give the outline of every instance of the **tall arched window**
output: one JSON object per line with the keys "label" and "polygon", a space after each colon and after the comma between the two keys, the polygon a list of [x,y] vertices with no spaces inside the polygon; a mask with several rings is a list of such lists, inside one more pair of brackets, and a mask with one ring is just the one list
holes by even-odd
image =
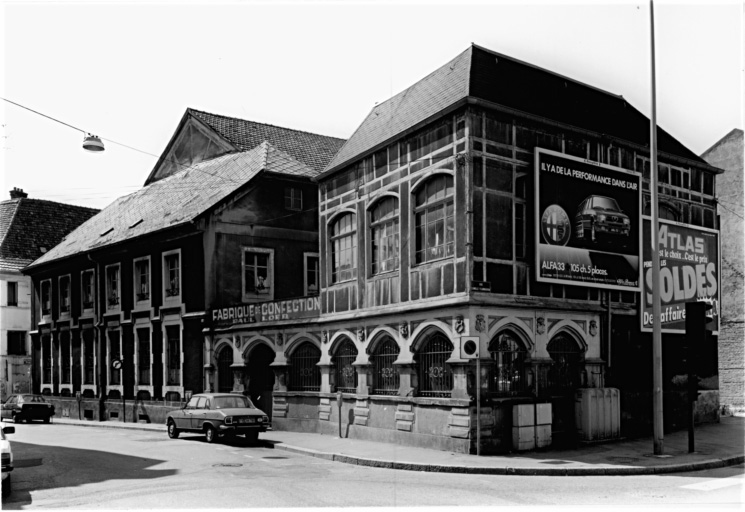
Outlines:
{"label": "tall arched window", "polygon": [[356,230],[355,215],[351,213],[347,213],[338,218],[332,225],[330,232],[331,256],[331,270],[333,282],[339,282],[354,279],[357,275],[357,260],[356,256],[357,244],[357,235]]}
{"label": "tall arched window", "polygon": [[415,213],[416,251],[415,260],[417,264],[452,256],[454,252],[454,196],[453,178],[448,175],[437,175],[432,178],[422,185],[416,193],[414,215]]}
{"label": "tall arched window", "polygon": [[419,396],[450,397],[453,384],[453,376],[450,365],[446,363],[453,351],[453,345],[447,337],[438,332],[430,336],[424,343],[421,348],[414,356],[417,365]]}
{"label": "tall arched window", "polygon": [[321,382],[320,370],[317,364],[320,360],[321,353],[319,348],[309,342],[304,342],[290,355],[289,360],[290,367],[289,372],[289,376],[288,389],[294,391],[319,391]]}
{"label": "tall arched window", "polygon": [[525,391],[527,387],[525,365],[525,361],[527,357],[527,352],[517,336],[510,331],[503,331],[491,340],[488,349],[495,364],[490,370],[489,383],[489,391],[494,394],[505,395],[513,395]]}
{"label": "tall arched window", "polygon": [[551,365],[548,370],[547,381],[547,386],[549,391],[557,392],[570,391],[579,387],[581,383],[581,374],[583,367],[584,354],[577,342],[568,333],[559,333],[551,339],[547,346],[547,350],[552,360]]}
{"label": "tall arched window", "polygon": [[346,392],[352,393],[356,392],[357,384],[357,374],[353,364],[357,356],[357,350],[352,341],[347,338],[340,343],[332,357],[332,361],[334,368],[336,383],[336,390]]}
{"label": "tall arched window", "polygon": [[380,201],[371,212],[371,242],[372,246],[371,269],[373,275],[399,269],[399,213],[398,202],[396,198],[390,197]]}
{"label": "tall arched window", "polygon": [[393,364],[398,358],[400,351],[398,344],[389,336],[386,336],[376,347],[370,358],[373,366],[373,394],[380,395],[397,395],[398,393],[400,380],[398,371]]}

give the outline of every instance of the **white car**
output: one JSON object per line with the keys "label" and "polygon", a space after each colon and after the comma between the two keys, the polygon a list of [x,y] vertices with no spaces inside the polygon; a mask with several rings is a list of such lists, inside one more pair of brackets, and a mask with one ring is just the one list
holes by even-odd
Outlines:
{"label": "white car", "polygon": [[7,497],[11,491],[11,473],[13,469],[13,456],[10,442],[6,439],[6,434],[11,434],[15,432],[15,426],[7,426],[3,423],[0,423],[2,427],[0,430],[0,445],[2,457],[2,497]]}

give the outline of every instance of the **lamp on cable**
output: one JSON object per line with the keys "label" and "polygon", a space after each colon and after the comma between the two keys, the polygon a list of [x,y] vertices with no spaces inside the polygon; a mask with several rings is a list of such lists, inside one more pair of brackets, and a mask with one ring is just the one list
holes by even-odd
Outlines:
{"label": "lamp on cable", "polygon": [[103,143],[99,137],[91,134],[87,133],[84,139],[82,147],[86,150],[92,152],[100,152],[105,150]]}

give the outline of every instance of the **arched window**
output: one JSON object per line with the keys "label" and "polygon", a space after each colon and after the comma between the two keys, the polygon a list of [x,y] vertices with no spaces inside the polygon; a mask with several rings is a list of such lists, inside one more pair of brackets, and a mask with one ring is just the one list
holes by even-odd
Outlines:
{"label": "arched window", "polygon": [[416,250],[415,260],[417,264],[452,256],[454,252],[454,203],[453,198],[454,190],[452,177],[448,175],[437,175],[420,187],[416,194],[414,214],[415,214]]}
{"label": "arched window", "polygon": [[492,339],[488,347],[491,357],[495,364],[491,369],[489,379],[489,391],[494,394],[505,395],[514,395],[527,390],[527,384],[525,363],[527,352],[517,336],[510,331],[503,331]]}
{"label": "arched window", "polygon": [[331,255],[331,270],[333,283],[354,279],[357,275],[357,260],[356,256],[357,244],[357,239],[355,219],[355,214],[348,213],[343,215],[336,220],[333,224],[330,231]]}
{"label": "arched window", "polygon": [[556,392],[571,391],[579,387],[581,383],[581,374],[583,367],[584,354],[580,347],[572,337],[566,333],[559,333],[551,339],[547,346],[547,350],[552,360],[551,365],[548,370],[547,381],[547,386],[549,391]]}
{"label": "arched window", "polygon": [[400,350],[398,345],[390,336],[386,336],[376,347],[370,358],[373,366],[373,394],[380,395],[397,395],[399,388],[399,373],[393,364],[398,358]]}
{"label": "arched window", "polygon": [[419,351],[414,355],[417,365],[419,396],[445,397],[450,397],[453,383],[453,376],[450,365],[446,363],[453,351],[453,345],[447,337],[440,333],[435,333],[428,338]]}
{"label": "arched window", "polygon": [[320,349],[309,342],[304,342],[290,355],[289,360],[290,367],[288,389],[294,391],[319,391],[321,382],[320,368],[316,365],[320,360]]}
{"label": "arched window", "polygon": [[352,341],[347,338],[341,342],[332,357],[332,362],[334,366],[336,389],[338,391],[353,393],[356,392],[357,384],[357,374],[353,364],[357,356],[357,350]]}
{"label": "arched window", "polygon": [[373,275],[399,269],[399,213],[398,202],[396,198],[390,197],[380,201],[371,212],[371,242],[372,246],[371,269]]}

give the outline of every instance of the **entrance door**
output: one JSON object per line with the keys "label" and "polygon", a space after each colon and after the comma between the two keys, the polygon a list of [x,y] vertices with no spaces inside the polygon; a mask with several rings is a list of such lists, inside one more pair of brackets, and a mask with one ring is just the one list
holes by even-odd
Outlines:
{"label": "entrance door", "polygon": [[574,391],[581,386],[581,375],[584,365],[584,354],[577,342],[569,335],[565,333],[559,333],[548,343],[547,350],[552,360],[552,362],[548,370],[547,385],[552,405],[552,445],[572,444],[576,439],[576,428],[574,414]]}
{"label": "entrance door", "polygon": [[255,347],[248,355],[247,367],[249,379],[249,396],[254,404],[266,414],[271,419],[273,399],[272,399],[275,375],[270,365],[274,360],[276,354],[272,349],[265,345],[261,344]]}
{"label": "entrance door", "polygon": [[224,346],[217,355],[217,392],[230,392],[233,388],[233,373],[230,366],[233,364],[233,349],[229,346]]}

